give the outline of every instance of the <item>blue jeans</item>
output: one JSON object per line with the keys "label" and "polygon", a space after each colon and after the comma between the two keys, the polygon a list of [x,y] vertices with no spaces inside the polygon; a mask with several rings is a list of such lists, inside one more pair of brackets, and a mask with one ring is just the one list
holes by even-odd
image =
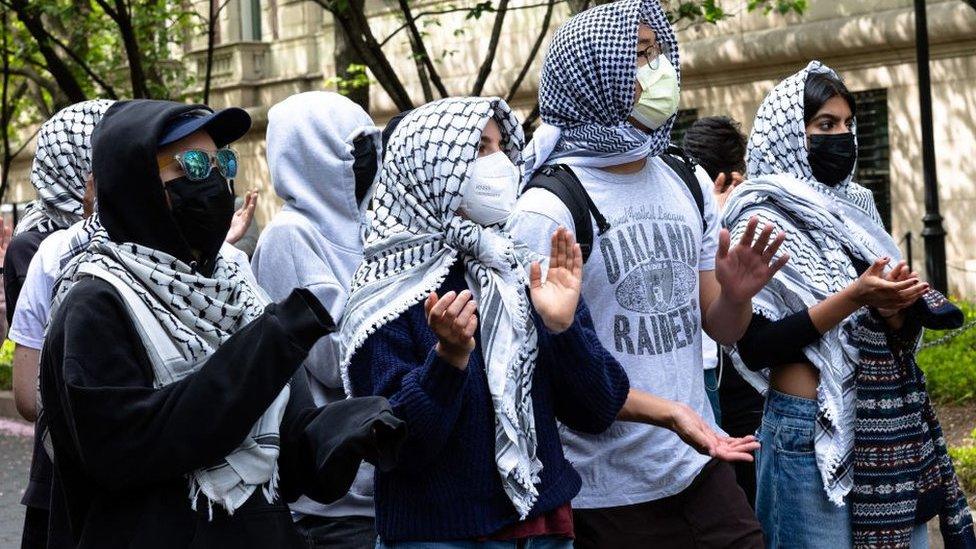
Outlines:
{"label": "blue jeans", "polygon": [[486,541],[482,542],[471,540],[443,541],[442,542],[434,541],[427,542],[423,541],[397,542],[387,543],[377,540],[376,549],[573,549],[573,540],[560,537],[541,536],[519,540],[505,541]]}
{"label": "blue jeans", "polygon": [[[852,530],[849,504],[840,508],[828,500],[816,462],[814,451],[814,423],[818,407],[816,401],[784,394],[770,389],[767,397],[763,419],[757,435],[762,446],[755,454],[757,473],[756,513],[766,535],[768,549],[786,548],[831,549],[852,547]],[[912,549],[928,548],[927,531],[923,523],[913,533],[911,545]]]}

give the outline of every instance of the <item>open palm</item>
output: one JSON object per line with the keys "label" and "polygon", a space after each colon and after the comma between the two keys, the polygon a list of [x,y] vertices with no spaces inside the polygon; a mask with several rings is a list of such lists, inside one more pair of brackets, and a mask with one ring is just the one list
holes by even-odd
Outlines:
{"label": "open palm", "polygon": [[773,225],[766,225],[753,243],[759,219],[754,216],[749,220],[745,232],[735,246],[730,249],[731,238],[728,229],[721,229],[719,241],[719,249],[716,258],[716,278],[722,289],[723,294],[734,303],[743,303],[749,300],[759,292],[773,276],[780,269],[787,263],[789,256],[786,252],[773,262],[773,259],[786,237],[785,233],[781,232],[770,242],[774,229]]}
{"label": "open palm", "polygon": [[561,333],[570,327],[573,322],[581,291],[583,260],[581,250],[572,233],[561,226],[552,236],[551,243],[550,261],[545,283],[542,282],[541,267],[537,261],[532,264],[530,272],[530,296],[534,307],[548,329],[554,333]]}

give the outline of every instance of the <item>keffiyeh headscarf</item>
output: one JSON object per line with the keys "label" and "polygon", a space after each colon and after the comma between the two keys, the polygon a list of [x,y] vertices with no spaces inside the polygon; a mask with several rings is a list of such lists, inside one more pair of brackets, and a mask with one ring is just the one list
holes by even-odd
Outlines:
{"label": "keffiyeh headscarf", "polygon": [[463,188],[478,154],[480,136],[489,120],[496,120],[501,130],[502,148],[516,166],[521,167],[522,132],[518,120],[503,100],[497,98],[450,98],[431,103],[409,112],[396,129],[388,144],[382,172],[374,192],[366,235],[365,258],[354,277],[341,324],[342,355],[341,370],[346,391],[351,394],[348,366],[354,353],[370,335],[439,288],[455,261],[463,261],[466,281],[478,304],[481,345],[496,421],[496,463],[504,489],[520,516],[526,517],[538,497],[537,484],[542,465],[537,456],[533,408],[530,390],[537,354],[537,335],[526,290],[529,253],[499,229],[483,227],[457,215]]}
{"label": "keffiyeh headscarf", "polygon": [[658,155],[667,148],[674,117],[648,135],[627,121],[635,102],[638,25],[647,23],[654,32],[658,43],[669,50],[668,59],[674,67],[680,84],[680,68],[677,40],[666,15],[657,0],[621,0],[587,10],[573,17],[557,30],[543,64],[539,90],[539,102],[542,124],[536,131],[526,153],[526,181],[537,168],[550,163],[598,167],[620,164]]}
{"label": "keffiyeh headscarf", "polygon": [[91,135],[104,114],[114,102],[109,100],[92,100],[74,104],[61,110],[43,124],[38,133],[35,154],[30,173],[30,181],[37,191],[38,198],[29,204],[23,219],[16,225],[15,234],[36,230],[45,233],[67,228],[82,219],[84,196],[87,178],[91,171]]}
{"label": "keffiyeh headscarf", "polygon": [[[115,243],[96,220],[80,226],[77,243],[85,251],[69,261],[55,285],[51,318],[76,281],[90,275],[111,283],[123,300],[145,347],[153,368],[155,387],[162,387],[178,381],[199,369],[224,341],[262,313],[269,301],[250,273],[222,255],[218,256],[212,277],[205,277],[193,271],[186,263],[163,252],[133,243]],[[189,496],[194,510],[201,494],[207,498],[211,514],[214,502],[232,514],[260,487],[269,502],[275,497],[278,474],[279,428],[291,390],[286,386],[254,426],[238,448],[214,465],[189,474]]]}
{"label": "keffiyeh headscarf", "polygon": [[[944,503],[938,510],[954,531],[962,531],[969,514],[946,453],[941,431],[929,404],[923,378],[914,361],[914,344],[899,351],[890,339],[885,326],[863,307],[803,350],[805,356],[820,371],[814,438],[816,460],[829,500],[840,506],[850,494],[855,547],[908,547],[921,493],[944,487]],[[742,236],[752,215],[788,233],[782,249],[791,259],[752,300],[754,312],[774,321],[811,307],[847,286],[859,276],[854,260],[869,264],[885,255],[897,262],[901,256],[898,246],[884,228],[869,190],[847,179],[832,188],[814,179],[807,156],[804,116],[804,91],[808,74],[837,74],[816,60],[777,85],[761,103],[747,149],[748,179],[732,193],[724,211],[723,224],[731,230],[733,239]],[[768,371],[749,371],[736,352],[732,353],[735,366],[763,394],[769,388]],[[941,295],[930,291],[924,299],[946,302]],[[884,463],[884,474],[864,474],[878,469],[878,463]]]}

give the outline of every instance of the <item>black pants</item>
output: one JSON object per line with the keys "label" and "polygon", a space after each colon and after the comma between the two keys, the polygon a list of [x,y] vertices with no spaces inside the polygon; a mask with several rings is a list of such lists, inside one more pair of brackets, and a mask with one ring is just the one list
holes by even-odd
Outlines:
{"label": "black pants", "polygon": [[344,517],[328,517],[305,516],[296,523],[297,529],[306,542],[308,549],[373,549],[376,545],[377,537],[373,518],[356,516]]}
{"label": "black pants", "polygon": [[573,510],[577,549],[683,549],[712,548],[757,549],[765,547],[762,530],[740,487],[736,483],[735,474],[728,463],[711,460],[687,489],[673,496],[659,500],[633,505],[609,508]]}

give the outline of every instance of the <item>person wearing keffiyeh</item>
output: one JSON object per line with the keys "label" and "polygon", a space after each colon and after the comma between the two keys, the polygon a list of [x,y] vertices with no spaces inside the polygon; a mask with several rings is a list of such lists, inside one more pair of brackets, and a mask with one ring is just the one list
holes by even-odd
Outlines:
{"label": "person wearing keffiyeh", "polygon": [[520,123],[503,100],[496,98],[451,98],[430,103],[407,113],[392,133],[367,215],[365,258],[354,275],[341,325],[342,377],[350,394],[388,396],[396,414],[407,423],[408,435],[398,467],[375,475],[376,526],[380,547],[465,547],[483,540],[498,546],[572,547],[573,530],[570,503],[581,480],[561,451],[557,423],[591,434],[606,430],[621,408],[629,387],[626,374],[596,339],[588,309],[578,300],[583,255],[565,227],[551,235],[545,283],[538,257],[513,239],[501,228],[514,202],[521,174],[523,138]]}
{"label": "person wearing keffiyeh", "polygon": [[312,402],[305,375],[294,375],[314,343],[335,329],[329,313],[311,293],[300,288],[278,303],[271,303],[247,267],[228,258],[224,241],[233,211],[233,178],[237,172],[236,155],[225,147],[245,134],[251,123],[246,111],[234,108],[213,112],[209,107],[164,101],[120,101],[107,110],[91,139],[100,221],[84,251],[70,261],[56,283],[50,322],[41,359],[40,396],[55,467],[50,531],[76,547],[218,548],[223,547],[304,547],[285,504],[303,493],[327,503],[346,493],[364,457],[381,468],[392,466],[403,431],[384,398],[351,399],[319,408]]}
{"label": "person wearing keffiyeh", "polygon": [[784,248],[792,259],[753,300],[753,320],[732,355],[738,370],[766,396],[757,471],[757,510],[771,547],[802,547],[911,548],[927,546],[926,522],[938,515],[945,548],[976,548],[971,515],[955,474],[915,356],[921,327],[944,329],[962,324],[962,312],[907,269],[897,246],[883,226],[870,191],[852,181],[857,152],[854,98],[835,72],[816,60],[781,82],[766,96],[758,111],[748,145],[747,180],[731,194],[722,222],[736,235],[746,230],[750,218],[757,217],[788,230],[791,236]]}
{"label": "person wearing keffiyeh", "polygon": [[[17,411],[28,421],[37,421],[37,364],[41,345],[18,325],[17,316],[23,313],[22,291],[27,287],[31,263],[50,236],[82,219],[90,195],[91,153],[91,134],[104,113],[114,102],[106,100],[93,100],[78,103],[62,109],[43,124],[38,133],[36,149],[30,172],[30,180],[37,192],[38,198],[29,204],[25,216],[18,224],[4,260],[4,293],[9,331],[7,337],[15,342],[13,388]],[[48,547],[47,515],[50,504],[51,463],[40,442],[41,437],[35,437],[28,487],[21,501],[26,507],[22,546],[26,548]],[[44,426],[37,424],[36,431],[41,432]],[[52,546],[58,546],[58,541],[52,541]]]}
{"label": "person wearing keffiyeh", "polygon": [[[599,340],[625,368],[633,388],[618,420],[605,434],[596,436],[567,429],[560,433],[568,455],[583,477],[583,487],[573,503],[578,547],[762,547],[762,530],[727,461],[753,461],[754,437],[728,438],[715,424],[702,376],[702,331],[721,343],[734,343],[749,325],[751,299],[787,259],[771,259],[786,235],[773,236],[773,226],[757,231],[755,224],[733,244],[726,230],[721,232],[711,182],[703,169],[696,172],[702,203],[697,205],[693,185],[677,174],[660,155],[666,151],[680,96],[681,67],[676,36],[661,5],[656,0],[623,0],[598,6],[573,17],[557,30],[543,64],[539,90],[542,124],[527,147],[527,175],[554,165],[566,166],[576,175],[605,222],[594,229],[593,250],[584,267],[582,294],[592,311]],[[537,253],[546,247],[544,236],[555,227],[574,223],[569,209],[547,189],[529,187],[519,199],[508,230]]]}

